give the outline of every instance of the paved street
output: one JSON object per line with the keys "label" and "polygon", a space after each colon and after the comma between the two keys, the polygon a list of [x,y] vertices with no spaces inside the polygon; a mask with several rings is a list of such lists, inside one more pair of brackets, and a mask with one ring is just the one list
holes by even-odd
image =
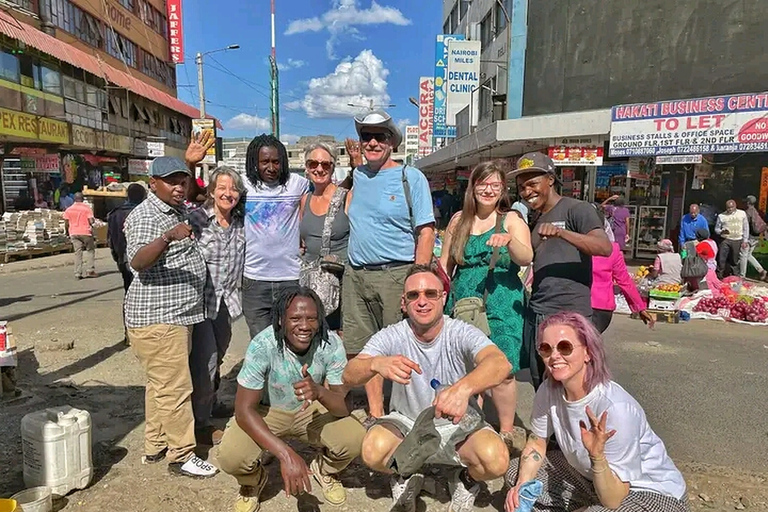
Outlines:
{"label": "paved street", "polygon": [[[197,484],[168,477],[164,468],[141,466],[143,395],[141,370],[131,351],[122,344],[121,312],[122,281],[104,249],[96,263],[100,278],[74,281],[71,266],[57,266],[67,262],[68,255],[5,265],[0,271],[0,318],[11,321],[20,349],[20,385],[33,396],[26,401],[0,409],[0,461],[0,497],[22,489],[19,421],[24,414],[56,403],[87,408],[93,416],[96,483],[90,489],[70,495],[65,509],[90,510],[228,510],[235,482],[225,475]],[[768,469],[768,423],[765,419],[765,391],[768,387],[768,329],[702,321],[674,325],[661,324],[651,332],[639,322],[619,315],[607,333],[610,363],[616,379],[641,402],[652,425],[688,479],[694,509],[733,510],[732,497],[749,496],[754,510],[765,510]],[[345,482],[351,489],[348,510],[387,510],[389,488],[381,477],[371,477],[357,465],[358,471],[348,472]],[[237,322],[233,344],[225,362],[224,392],[231,397],[234,387],[232,368],[239,363],[247,344],[245,323]],[[530,384],[520,385],[520,416],[527,422],[532,396]],[[278,464],[272,464],[268,495],[278,494],[280,486]],[[478,502],[478,510],[492,510],[500,504],[499,492]],[[295,510],[295,502],[280,496],[271,501],[276,510]],[[448,505],[434,505],[430,499],[425,510],[441,510]],[[62,344],[74,341],[72,350],[60,350]],[[445,495],[438,492],[438,501],[445,502]],[[702,492],[711,502],[697,498]],[[17,272],[32,265],[36,270]]]}

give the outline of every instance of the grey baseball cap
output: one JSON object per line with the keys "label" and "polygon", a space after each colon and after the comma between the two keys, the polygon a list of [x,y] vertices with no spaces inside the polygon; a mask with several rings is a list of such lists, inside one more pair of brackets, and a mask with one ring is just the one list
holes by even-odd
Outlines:
{"label": "grey baseball cap", "polygon": [[183,173],[189,176],[193,176],[191,172],[188,168],[184,161],[177,157],[165,156],[154,158],[149,167],[149,176],[153,177],[162,178],[178,173]]}
{"label": "grey baseball cap", "polygon": [[382,110],[374,110],[354,117],[356,130],[359,136],[363,132],[366,127],[374,127],[386,129],[391,134],[392,140],[392,148],[398,148],[402,142],[402,134],[400,130],[389,114]]}

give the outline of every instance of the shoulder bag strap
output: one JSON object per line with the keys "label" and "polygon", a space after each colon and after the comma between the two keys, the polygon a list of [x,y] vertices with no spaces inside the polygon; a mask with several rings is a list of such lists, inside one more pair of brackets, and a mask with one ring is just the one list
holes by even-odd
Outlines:
{"label": "shoulder bag strap", "polygon": [[[488,292],[488,283],[491,278],[500,254],[500,247],[494,247],[489,265],[488,273],[487,273],[484,285],[483,305],[485,306],[487,300]],[[500,213],[497,213],[496,226],[495,224],[494,234],[497,234],[501,232],[501,227],[504,215]]]}
{"label": "shoulder bag strap", "polygon": [[343,201],[343,198],[346,190],[338,186],[331,199],[327,213],[324,221],[324,225],[322,235],[320,257],[324,258],[330,254],[330,244],[332,228],[332,225]]}
{"label": "shoulder bag strap", "polygon": [[409,182],[407,178],[407,172],[406,174],[407,165],[404,165],[402,169],[402,181],[404,192],[405,197],[407,205],[409,217],[412,230],[415,230],[413,211],[413,207]]}

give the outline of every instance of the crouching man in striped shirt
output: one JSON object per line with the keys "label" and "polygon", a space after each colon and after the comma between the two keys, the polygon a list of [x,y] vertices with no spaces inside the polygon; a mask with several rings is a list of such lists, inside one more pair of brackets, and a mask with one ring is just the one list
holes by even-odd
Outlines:
{"label": "crouching man in striped shirt", "polygon": [[152,163],[149,170],[151,194],[127,216],[124,227],[127,245],[127,258],[135,275],[127,293],[125,303],[125,317],[129,340],[147,375],[145,402],[146,429],[143,463],[156,463],[168,456],[170,473],[195,478],[207,478],[215,475],[219,469],[193,454],[196,445],[192,404],[192,383],[188,361],[191,339],[191,326],[204,320],[203,292],[206,279],[206,265],[188,224],[184,203],[191,174],[182,160],[172,157],[158,157]]}

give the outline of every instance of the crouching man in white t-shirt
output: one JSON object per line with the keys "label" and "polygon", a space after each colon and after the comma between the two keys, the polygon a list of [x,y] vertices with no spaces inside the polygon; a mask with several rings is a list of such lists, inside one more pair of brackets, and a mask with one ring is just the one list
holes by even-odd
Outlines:
{"label": "crouching man in white t-shirt", "polygon": [[[536,348],[545,363],[547,377],[535,395],[531,421],[531,434],[519,460],[512,463],[505,480],[510,487],[505,504],[505,512],[515,512],[525,500],[532,511],[564,512],[576,510],[591,512],[627,512],[642,511],[685,512],[689,510],[684,479],[667,453],[664,444],[651,428],[639,403],[617,383],[612,381],[606,363],[602,339],[592,323],[578,313],[562,312],[548,317],[539,327]],[[555,436],[561,450],[547,450],[547,438]]]}
{"label": "crouching man in white t-shirt", "polygon": [[[458,421],[466,414],[471,398],[500,384],[510,372],[510,365],[504,355],[478,328],[443,315],[446,297],[442,282],[435,270],[427,266],[415,265],[405,278],[402,307],[409,318],[384,329],[373,336],[359,355],[350,361],[343,375],[345,386],[361,386],[376,375],[393,381],[390,413],[382,418],[368,431],[362,446],[362,460],[375,471],[391,473],[390,464],[394,454],[422,412],[434,405],[435,426],[440,439],[440,449],[425,462],[460,466],[453,480],[451,512],[468,512],[472,510],[480,486],[477,482],[495,479],[504,474],[508,465],[509,455],[505,444],[497,433],[488,426],[464,436]],[[405,479],[397,475],[392,475],[392,490],[394,505],[397,510],[413,511],[424,476],[417,472]],[[429,383],[434,379],[448,386],[436,396]]]}

